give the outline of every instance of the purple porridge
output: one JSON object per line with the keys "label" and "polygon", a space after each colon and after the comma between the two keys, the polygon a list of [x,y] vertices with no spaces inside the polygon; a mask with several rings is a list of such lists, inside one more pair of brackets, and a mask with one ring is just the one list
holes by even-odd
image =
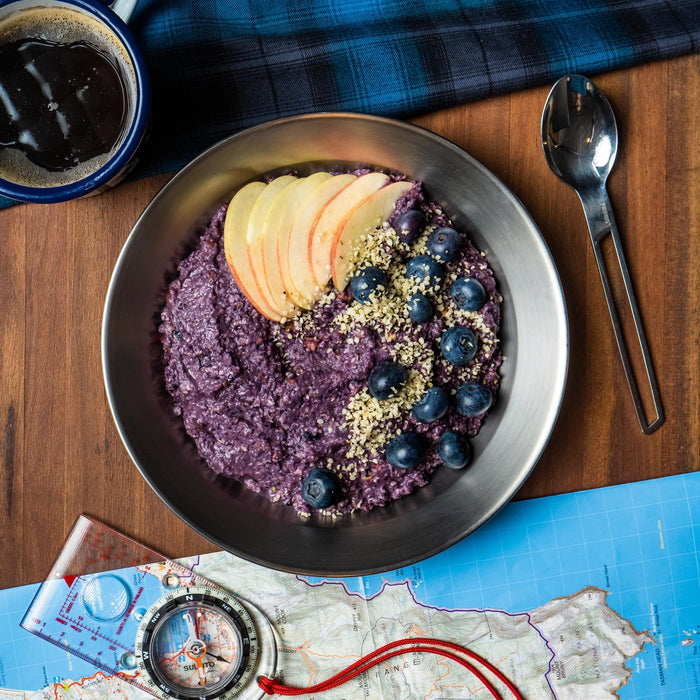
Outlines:
{"label": "purple porridge", "polygon": [[[180,262],[177,276],[170,285],[160,323],[166,387],[173,399],[173,407],[206,463],[214,472],[235,479],[274,502],[291,505],[303,516],[313,511],[302,495],[302,482],[314,468],[329,470],[341,484],[338,500],[322,512],[337,515],[384,505],[425,485],[442,462],[437,449],[438,438],[449,430],[470,439],[477,433],[488,411],[475,416],[462,415],[455,407],[455,393],[464,383],[475,382],[489,388],[495,399],[500,381],[498,371],[502,359],[498,337],[501,298],[487,260],[462,233],[457,258],[443,264],[444,280],[438,287],[406,276],[406,263],[427,251],[428,233],[450,223],[437,204],[425,201],[420,183],[397,204],[397,212],[380,228],[370,234],[356,262],[358,271],[368,264],[383,269],[388,283],[372,294],[369,304],[354,300],[349,287],[340,294],[331,284],[315,307],[281,324],[264,318],[237,287],[225,259],[223,240],[226,205],[216,213],[191,254]],[[469,328],[477,339],[476,356],[465,364],[453,364],[443,356],[440,341],[445,329],[457,325]],[[406,383],[386,400],[374,398],[367,387],[371,371],[388,359],[407,369]],[[387,462],[387,446],[395,436],[406,433],[417,433],[427,449],[417,465],[402,469]],[[486,301],[476,312],[458,308],[451,297],[451,285],[462,276],[478,279],[486,293]],[[450,407],[441,418],[420,423],[410,411],[432,386],[442,387],[450,398]],[[425,214],[425,228],[415,241],[407,242],[390,226],[407,208],[417,208]],[[407,300],[418,291],[430,298],[434,311],[430,320],[419,324],[409,318]]]}

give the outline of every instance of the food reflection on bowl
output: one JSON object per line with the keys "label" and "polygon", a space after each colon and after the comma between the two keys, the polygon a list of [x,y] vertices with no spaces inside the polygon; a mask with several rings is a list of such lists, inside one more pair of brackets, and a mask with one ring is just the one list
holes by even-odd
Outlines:
{"label": "food reflection on bowl", "polygon": [[[148,483],[178,516],[217,545],[247,559],[281,570],[320,575],[355,575],[401,567],[436,553],[472,532],[492,516],[511,498],[536,464],[554,425],[563,393],[568,351],[566,315],[560,284],[550,256],[535,225],[514,196],[492,174],[462,150],[428,131],[392,120],[349,114],[316,114],[268,123],[241,133],[209,149],[172,179],[148,206],[136,224],[118,260],[107,296],[102,338],[105,381],[111,408],[125,446]],[[265,175],[276,175],[293,170],[305,174],[321,170],[345,170],[362,167],[402,173],[423,182],[428,196],[441,204],[454,223],[486,253],[504,299],[501,338],[504,359],[498,403],[473,443],[475,459],[465,472],[438,468],[430,484],[385,507],[333,519],[317,515],[301,520],[291,507],[271,503],[237,483],[215,476],[204,464],[171,407],[162,376],[162,352],[157,327],[166,287],[180,261],[214,213],[241,185]]]}

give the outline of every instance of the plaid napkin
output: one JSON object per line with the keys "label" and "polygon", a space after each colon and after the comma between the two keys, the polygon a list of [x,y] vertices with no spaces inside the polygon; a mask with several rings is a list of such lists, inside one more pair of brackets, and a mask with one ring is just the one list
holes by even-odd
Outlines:
{"label": "plaid napkin", "polygon": [[609,69],[700,51],[700,0],[178,0],[140,0],[129,23],[146,56],[153,84],[153,116],[150,141],[134,177],[176,170],[213,143],[241,129],[274,118],[315,111],[355,111],[402,118],[414,114],[549,82],[572,71],[590,75]]}
{"label": "plaid napkin", "polygon": [[131,25],[146,52],[154,85],[152,143],[144,161],[143,173],[174,170],[217,141],[241,129],[274,118],[308,112],[344,110],[400,117],[545,83],[571,72],[588,74],[700,50],[700,0],[194,0],[175,2],[139,0]]}

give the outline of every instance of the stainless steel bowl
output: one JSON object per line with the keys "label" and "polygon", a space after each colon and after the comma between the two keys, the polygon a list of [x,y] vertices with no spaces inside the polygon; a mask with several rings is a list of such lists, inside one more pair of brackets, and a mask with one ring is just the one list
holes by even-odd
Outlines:
{"label": "stainless steel bowl", "polygon": [[[350,576],[399,568],[436,554],[475,530],[509,501],[533,469],[552,431],[563,395],[568,357],[568,333],[565,306],[556,268],[537,228],[518,200],[493,174],[460,148],[430,132],[401,122],[368,116],[335,113],[308,115],[266,123],[238,134],[212,147],[177,174],[156,196],[138,220],[119,257],[107,295],[102,336],[103,367],[109,403],[124,444],[145,479],[172,511],[209,540],[241,557],[276,569],[315,575]],[[302,172],[350,165],[398,170],[424,182],[429,196],[440,202],[458,227],[467,230],[478,247],[487,253],[503,294],[502,346],[505,357],[499,401],[473,443],[476,457],[466,471],[438,470],[429,485],[384,508],[336,519],[315,516],[305,522],[289,507],[271,503],[234,482],[217,477],[205,467],[176,417],[171,413],[161,374],[157,317],[176,264],[211,215],[242,183],[265,174],[294,168]]]}

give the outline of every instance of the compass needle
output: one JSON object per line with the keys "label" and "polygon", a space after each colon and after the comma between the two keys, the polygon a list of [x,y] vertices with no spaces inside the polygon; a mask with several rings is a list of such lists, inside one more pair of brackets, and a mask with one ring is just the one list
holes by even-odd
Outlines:
{"label": "compass needle", "polygon": [[182,616],[185,620],[187,627],[188,631],[189,639],[194,640],[198,639],[198,635],[196,627],[196,622],[193,618],[192,613],[188,612]]}
{"label": "compass needle", "polygon": [[[158,697],[191,698],[210,700],[236,697],[243,687],[254,682],[260,651],[257,641],[257,630],[249,613],[235,597],[216,588],[204,586],[188,586],[166,595],[151,607],[141,622],[138,634],[140,638],[136,654],[139,671],[145,679],[150,679],[150,688]],[[172,656],[172,648],[180,649],[179,655]]]}
{"label": "compass needle", "polygon": [[206,673],[206,669],[204,667],[203,660],[201,656],[194,658],[200,681],[199,684],[202,688],[207,685]]}

